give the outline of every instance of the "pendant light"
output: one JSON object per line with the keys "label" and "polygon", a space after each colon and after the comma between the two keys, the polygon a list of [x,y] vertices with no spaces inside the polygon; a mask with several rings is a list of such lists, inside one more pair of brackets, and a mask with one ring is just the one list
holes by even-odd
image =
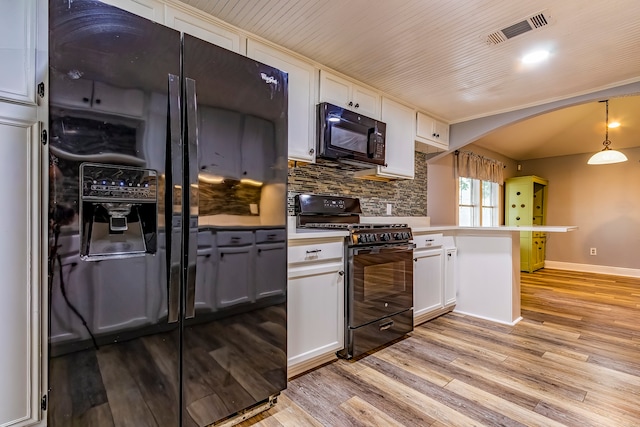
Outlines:
{"label": "pendant light", "polygon": [[588,164],[592,165],[609,164],[623,162],[628,160],[626,156],[622,153],[616,150],[611,149],[610,146],[611,142],[608,137],[608,124],[609,126],[608,117],[608,100],[599,102],[606,102],[606,112],[605,135],[605,139],[603,142],[604,148],[599,152],[595,154],[588,160]]}

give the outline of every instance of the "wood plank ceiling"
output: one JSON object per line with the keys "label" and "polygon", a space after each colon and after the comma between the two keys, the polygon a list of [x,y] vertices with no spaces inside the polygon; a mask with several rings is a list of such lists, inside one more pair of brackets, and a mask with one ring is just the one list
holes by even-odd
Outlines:
{"label": "wood plank ceiling", "polygon": [[[348,0],[181,0],[188,4],[250,33],[287,48],[328,67],[403,100],[450,123],[454,123],[567,98],[640,80],[640,2],[636,0],[582,1],[473,0],[465,1],[437,0]],[[549,18],[549,24],[496,44],[487,43],[487,35],[542,12]],[[533,66],[521,65],[520,57],[538,47],[550,50],[550,60]],[[593,136],[584,152],[597,150],[601,136]],[[532,158],[529,152],[512,153],[516,159]]]}

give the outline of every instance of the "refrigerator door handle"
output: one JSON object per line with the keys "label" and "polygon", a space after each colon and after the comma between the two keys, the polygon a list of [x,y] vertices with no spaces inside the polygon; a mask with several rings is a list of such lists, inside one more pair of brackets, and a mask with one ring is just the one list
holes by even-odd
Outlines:
{"label": "refrigerator door handle", "polygon": [[165,189],[165,222],[168,254],[167,258],[168,268],[168,323],[174,323],[179,320],[180,310],[181,255],[182,251],[182,204],[180,200],[176,200],[176,195],[181,194],[182,182],[182,148],[180,94],[180,76],[169,74],[168,79],[169,92],[168,107],[168,144],[167,155],[169,156]]}
{"label": "refrigerator door handle", "polygon": [[195,318],[196,267],[197,259],[199,200],[198,177],[198,140],[197,115],[196,81],[187,77],[185,80],[186,122],[186,128],[188,156],[188,160],[189,216],[188,257],[185,303],[185,318]]}

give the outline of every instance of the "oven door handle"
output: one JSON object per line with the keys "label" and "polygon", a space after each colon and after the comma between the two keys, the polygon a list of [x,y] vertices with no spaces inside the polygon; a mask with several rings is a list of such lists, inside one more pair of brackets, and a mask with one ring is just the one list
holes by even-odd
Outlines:
{"label": "oven door handle", "polygon": [[353,255],[382,253],[385,254],[412,251],[417,246],[413,243],[408,243],[406,244],[400,244],[402,245],[394,244],[384,245],[370,246],[355,248],[351,249]]}

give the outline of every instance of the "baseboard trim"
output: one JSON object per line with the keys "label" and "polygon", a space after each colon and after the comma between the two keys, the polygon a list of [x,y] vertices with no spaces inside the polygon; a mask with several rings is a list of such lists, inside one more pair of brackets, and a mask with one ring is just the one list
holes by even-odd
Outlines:
{"label": "baseboard trim", "polygon": [[554,269],[583,272],[604,274],[622,276],[640,278],[640,269],[636,269],[619,267],[608,266],[587,264],[572,263],[555,261],[545,260],[545,268]]}
{"label": "baseboard trim", "polygon": [[479,315],[475,314],[469,313],[455,309],[453,311],[454,313],[472,317],[480,319],[486,320],[497,323],[510,326],[514,326],[522,320],[523,318],[520,316],[511,322],[501,320],[489,317]]}
{"label": "baseboard trim", "polygon": [[292,366],[288,366],[287,374],[287,378],[290,379],[326,363],[336,360],[337,356],[335,350],[312,358],[304,361]]}

